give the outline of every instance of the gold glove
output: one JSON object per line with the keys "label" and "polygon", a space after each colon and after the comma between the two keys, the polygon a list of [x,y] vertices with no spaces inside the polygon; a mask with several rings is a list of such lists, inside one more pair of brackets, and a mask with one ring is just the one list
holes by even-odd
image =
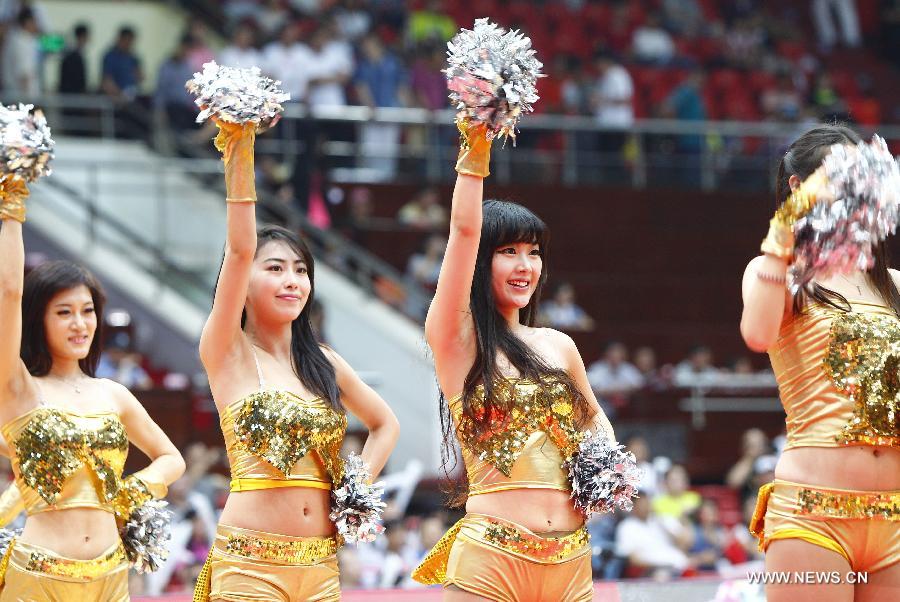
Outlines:
{"label": "gold glove", "polygon": [[29,197],[29,192],[25,180],[14,174],[8,174],[0,177],[0,220],[11,219],[24,224],[26,215],[25,200]]}
{"label": "gold glove", "polygon": [[489,175],[489,168],[491,145],[491,141],[486,138],[486,125],[482,123],[472,124],[469,119],[457,121],[457,125],[460,132],[460,149],[456,169],[458,173],[485,178]]}
{"label": "gold glove", "polygon": [[254,148],[256,133],[256,125],[251,123],[241,125],[220,121],[216,121],[220,131],[215,139],[215,146],[222,153],[225,166],[226,198],[227,202],[256,202],[254,163]]}
{"label": "gold glove", "polygon": [[820,167],[797,187],[779,208],[770,222],[769,232],[761,245],[761,252],[789,261],[793,260],[794,242],[793,226],[797,220],[806,215],[818,201],[827,196],[827,178],[824,172]]}
{"label": "gold glove", "polygon": [[117,518],[126,522],[134,509],[152,499],[160,499],[166,496],[168,490],[167,485],[153,476],[146,468],[130,475],[123,480],[115,497],[112,501],[113,508]]}

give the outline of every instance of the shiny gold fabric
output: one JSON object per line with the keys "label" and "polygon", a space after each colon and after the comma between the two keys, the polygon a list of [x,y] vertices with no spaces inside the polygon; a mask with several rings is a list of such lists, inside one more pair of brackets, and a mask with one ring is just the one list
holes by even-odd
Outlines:
{"label": "shiny gold fabric", "polygon": [[[220,418],[233,480],[240,490],[279,487],[287,481],[307,481],[329,485],[342,477],[342,462],[339,453],[347,425],[346,416],[332,409],[326,401],[319,399],[306,401],[286,391],[259,391],[227,407]],[[256,487],[251,480],[260,480]]]}
{"label": "shiny gold fabric", "polygon": [[29,195],[29,192],[25,180],[18,176],[13,174],[7,174],[0,177],[0,220],[11,219],[24,224],[26,217],[26,207],[25,202]]}
{"label": "shiny gold fabric", "polygon": [[[510,404],[511,411],[491,417],[491,423],[497,425],[486,435],[478,435],[474,424],[470,424],[463,414],[460,395],[450,399],[449,405],[455,421],[457,435],[460,440],[469,483],[469,495],[521,488],[538,488],[568,491],[570,487],[567,474],[561,465],[577,450],[582,437],[575,425],[574,408],[562,383],[551,381],[541,384],[526,380],[511,379],[500,383],[497,390],[502,399]],[[484,390],[480,385],[476,391],[483,401]]]}
{"label": "shiny gold fabric", "polygon": [[804,446],[835,447],[846,445],[880,445],[900,447],[900,408],[897,403],[900,392],[900,320],[889,308],[852,300],[852,311],[846,312],[816,304],[809,304],[804,312],[784,324],[778,340],[769,352],[787,418],[787,449]]}
{"label": "shiny gold fabric", "polygon": [[256,600],[270,602],[336,601],[340,599],[340,587],[336,553],[338,545],[335,537],[294,537],[219,525],[214,544],[208,560],[208,578],[199,578],[193,599],[198,602],[225,600],[230,601]]}
{"label": "shiny gold fabric", "polygon": [[900,491],[871,492],[815,487],[778,480],[761,489],[757,511],[750,526],[751,533],[758,537],[761,550],[766,550],[771,543],[780,539],[800,539],[840,554],[846,558],[853,570],[874,572],[900,562]]}
{"label": "shiny gold fabric", "polygon": [[125,602],[129,601],[128,586],[128,566],[121,542],[96,559],[82,560],[64,558],[42,547],[16,541],[12,545],[6,570],[4,584],[0,592],[0,602],[61,602],[84,601]]}
{"label": "shiny gold fabric", "polygon": [[549,537],[534,533],[521,525],[502,519],[485,515],[469,513],[441,541],[413,573],[413,579],[426,584],[442,583],[445,587],[454,586],[490,600],[516,602],[555,600],[568,602],[592,600],[593,590],[589,537],[584,527],[566,535]]}
{"label": "shiny gold fabric", "polygon": [[112,512],[112,505],[121,484],[121,477],[129,447],[126,430],[114,412],[81,415],[56,408],[39,407],[17,418],[0,428],[0,432],[9,444],[12,455],[12,466],[27,514],[74,507],[98,508]]}

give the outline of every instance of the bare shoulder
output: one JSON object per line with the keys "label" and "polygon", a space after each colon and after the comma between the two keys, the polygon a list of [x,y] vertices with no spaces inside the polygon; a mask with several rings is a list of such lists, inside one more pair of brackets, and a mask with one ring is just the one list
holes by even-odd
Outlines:
{"label": "bare shoulder", "polygon": [[336,371],[336,375],[339,377],[347,371],[352,371],[352,369],[345,359],[331,347],[325,344],[319,344],[320,349]]}
{"label": "bare shoulder", "polygon": [[745,270],[745,274],[753,272],[759,268],[766,257],[765,255],[759,255],[750,260]]}
{"label": "bare shoulder", "polygon": [[577,349],[575,342],[570,335],[555,329],[547,327],[534,329],[536,334],[555,345],[565,349]]}
{"label": "bare shoulder", "polygon": [[136,404],[140,406],[140,403],[131,391],[123,385],[115,381],[104,378],[97,379],[103,388],[114,402],[119,413],[126,411]]}
{"label": "bare shoulder", "polygon": [[900,270],[892,269],[894,268],[889,268],[888,270],[893,282],[896,287],[900,288]]}

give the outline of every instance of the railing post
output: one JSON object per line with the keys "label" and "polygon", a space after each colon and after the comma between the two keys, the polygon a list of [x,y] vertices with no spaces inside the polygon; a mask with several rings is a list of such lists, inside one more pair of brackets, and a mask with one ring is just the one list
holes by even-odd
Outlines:
{"label": "railing post", "polygon": [[646,150],[646,146],[644,140],[644,136],[642,132],[635,132],[633,135],[635,150],[635,158],[632,171],[632,186],[637,189],[645,189],[647,186],[647,158],[645,154]]}
{"label": "railing post", "polygon": [[712,127],[708,126],[703,127],[701,135],[700,180],[701,189],[705,191],[710,191],[714,189],[716,183],[714,155],[709,148],[709,140]]}
{"label": "railing post", "polygon": [[578,161],[579,159],[576,146],[576,133],[570,128],[563,129],[563,158],[562,173],[563,183],[567,186],[572,187],[578,184]]}
{"label": "railing post", "polygon": [[440,179],[441,169],[441,164],[443,160],[442,148],[440,141],[440,127],[435,119],[430,119],[426,125],[426,176],[429,183],[435,183]]}
{"label": "railing post", "polygon": [[108,99],[102,100],[101,117],[101,134],[104,139],[110,139],[115,137],[115,110],[113,102]]}
{"label": "railing post", "polygon": [[91,162],[88,167],[88,207],[87,233],[88,243],[88,248],[92,247],[96,240],[96,220],[98,212],[97,205],[100,186],[99,185],[99,174],[100,164],[96,162]]}

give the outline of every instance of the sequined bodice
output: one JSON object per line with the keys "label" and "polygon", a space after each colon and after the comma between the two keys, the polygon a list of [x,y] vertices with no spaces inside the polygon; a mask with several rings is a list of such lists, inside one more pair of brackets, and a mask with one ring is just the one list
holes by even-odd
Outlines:
{"label": "sequined bodice", "polygon": [[[562,465],[577,449],[582,436],[575,425],[574,407],[564,384],[554,381],[539,383],[517,379],[510,379],[500,383],[495,389],[500,401],[499,408],[490,419],[491,428],[479,435],[475,424],[463,415],[460,396],[449,401],[455,422],[457,435],[461,443],[471,494],[519,488],[543,488],[569,490],[568,479]],[[482,413],[484,389],[478,386],[474,403],[476,414]]]}
{"label": "sequined bodice", "polygon": [[53,509],[75,507],[92,507],[112,511],[110,503],[118,491],[129,447],[128,437],[123,424],[114,412],[85,415],[43,406],[30,411],[5,425],[0,430],[10,446],[13,468],[27,513],[32,514]]}
{"label": "sequined bodice", "polygon": [[343,470],[339,452],[347,426],[346,415],[336,411],[323,399],[304,400],[289,392],[264,390],[252,394],[228,406],[222,414],[221,423],[233,478],[280,479],[299,479],[324,482],[333,482],[340,479]]}
{"label": "sequined bodice", "polygon": [[830,447],[845,445],[882,445],[900,447],[900,319],[887,307],[852,301],[852,311],[843,311],[818,305],[810,305],[805,312],[784,325],[779,340],[769,353],[787,416],[787,447],[811,446]]}

